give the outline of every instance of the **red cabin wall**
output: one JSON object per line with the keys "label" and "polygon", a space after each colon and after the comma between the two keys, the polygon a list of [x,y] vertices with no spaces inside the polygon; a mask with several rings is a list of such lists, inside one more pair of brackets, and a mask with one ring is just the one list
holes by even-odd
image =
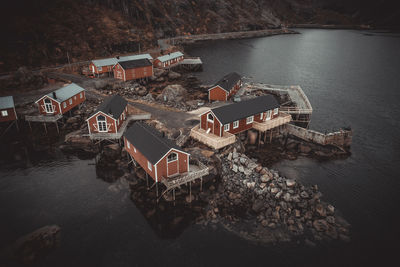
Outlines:
{"label": "red cabin wall", "polygon": [[155,171],[155,167],[156,166],[152,165],[152,170],[149,170],[148,167],[148,161],[146,157],[137,149],[136,148],[136,153],[134,147],[131,143],[129,149],[127,144],[128,140],[124,137],[124,143],[125,149],[132,157],[143,169],[146,173],[152,177],[155,182],[156,178]]}
{"label": "red cabin wall", "polygon": [[[17,119],[16,113],[14,108],[10,108],[6,109],[1,109],[0,112],[0,122],[12,121]],[[7,111],[8,115],[6,116],[2,116],[1,112],[3,111]]]}
{"label": "red cabin wall", "polygon": [[[158,181],[161,181],[162,177],[167,178],[168,178],[167,171],[168,171],[167,166],[167,156],[174,152],[178,154],[178,156],[177,173],[180,174],[188,172],[188,169],[189,155],[173,149],[167,154],[158,162],[157,167]],[[170,162],[169,167],[170,168],[172,164]]]}
{"label": "red cabin wall", "polygon": [[131,69],[124,70],[121,66],[122,65],[116,64],[113,71],[114,73],[114,78],[123,80],[125,81],[139,79],[153,76],[153,68],[152,66],[148,66]]}
{"label": "red cabin wall", "polygon": [[165,65],[166,66],[163,66],[163,62],[162,62],[158,59],[154,60],[154,66],[158,67],[165,68],[169,67],[179,62],[184,60],[184,57],[183,56],[179,56],[181,57],[174,58],[165,62],[164,61]]}
{"label": "red cabin wall", "polygon": [[212,112],[208,112],[202,115],[201,114],[201,119],[200,128],[201,128],[207,131],[210,127],[211,129],[210,133],[212,133],[216,135],[221,136],[222,132],[220,128],[221,128],[221,124],[215,116],[213,114],[214,118],[214,123],[208,121],[207,118],[208,114]]}
{"label": "red cabin wall", "polygon": [[221,87],[217,86],[218,87],[213,88],[210,90],[209,91],[209,101],[226,101],[227,99],[227,92],[223,89]]}
{"label": "red cabin wall", "polygon": [[[39,110],[39,113],[45,115],[56,115],[61,113],[59,103],[50,98],[46,96],[41,99],[41,100],[37,102]],[[47,113],[45,109],[44,102],[44,101],[46,98],[50,99],[51,102],[54,107],[54,113]]]}
{"label": "red cabin wall", "polygon": [[99,131],[97,129],[98,125],[97,124],[97,118],[100,114],[101,115],[105,116],[107,124],[107,128],[109,124],[110,125],[111,125],[107,133],[116,133],[116,127],[114,119],[106,114],[99,112],[99,113],[92,117],[87,121],[88,125],[89,130],[90,128],[90,133],[99,133]]}
{"label": "red cabin wall", "polygon": [[94,65],[92,61],[89,65],[89,69],[91,73],[92,72],[94,67],[94,73],[97,74],[101,74],[105,73],[112,72],[112,67],[113,67],[112,65],[104,66],[101,67],[101,70],[99,70],[99,68]]}
{"label": "red cabin wall", "polygon": [[[77,106],[85,101],[85,93],[83,90],[82,92],[77,94],[66,100],[61,103],[61,108],[62,114],[64,114],[73,108]],[[69,100],[72,99],[72,104],[70,104]],[[66,107],[64,109],[64,103],[66,103]],[[82,93],[82,98],[81,96]]]}

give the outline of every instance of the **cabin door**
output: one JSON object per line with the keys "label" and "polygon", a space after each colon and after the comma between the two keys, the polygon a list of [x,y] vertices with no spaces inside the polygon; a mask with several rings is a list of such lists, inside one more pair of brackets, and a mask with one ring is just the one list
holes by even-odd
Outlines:
{"label": "cabin door", "polygon": [[46,113],[54,113],[54,107],[51,101],[52,100],[46,99],[44,100],[45,108]]}
{"label": "cabin door", "polygon": [[179,173],[178,166],[178,154],[174,152],[172,152],[172,153],[168,155],[167,160],[167,176],[170,177],[178,174]]}
{"label": "cabin door", "polygon": [[214,118],[213,114],[209,113],[207,116],[207,125],[206,129],[207,127],[206,131],[210,133],[214,133]]}

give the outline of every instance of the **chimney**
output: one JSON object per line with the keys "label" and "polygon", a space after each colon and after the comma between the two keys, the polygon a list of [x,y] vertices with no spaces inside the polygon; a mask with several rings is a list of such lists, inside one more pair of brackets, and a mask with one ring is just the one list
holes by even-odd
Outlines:
{"label": "chimney", "polygon": [[120,57],[118,54],[116,57],[119,61]]}
{"label": "chimney", "polygon": [[57,99],[56,92],[52,92],[53,98],[56,99]]}

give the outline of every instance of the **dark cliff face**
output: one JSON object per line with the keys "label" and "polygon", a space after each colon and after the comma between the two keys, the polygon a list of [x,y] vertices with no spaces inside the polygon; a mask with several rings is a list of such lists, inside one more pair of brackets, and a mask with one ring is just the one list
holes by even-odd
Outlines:
{"label": "dark cliff face", "polygon": [[64,63],[68,62],[68,56],[71,61],[85,60],[95,57],[107,56],[113,53],[133,52],[140,48],[145,49],[155,45],[158,38],[181,35],[264,29],[278,27],[282,24],[293,23],[353,24],[358,23],[372,23],[380,26],[394,25],[398,14],[397,9],[390,8],[394,1],[385,0],[366,3],[360,0],[349,1],[339,0],[228,0],[178,0],[172,1],[158,0],[37,0],[13,0],[6,9],[2,9],[1,22],[2,41],[0,45],[0,72],[15,68],[20,65],[35,66]]}

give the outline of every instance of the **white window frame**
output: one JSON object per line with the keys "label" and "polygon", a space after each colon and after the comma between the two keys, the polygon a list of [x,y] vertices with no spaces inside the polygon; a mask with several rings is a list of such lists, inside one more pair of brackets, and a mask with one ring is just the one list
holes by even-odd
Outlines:
{"label": "white window frame", "polygon": [[[102,116],[106,119],[103,121],[100,121],[98,119],[99,115],[97,118],[96,117],[98,130],[100,132],[108,132],[108,127],[107,118],[105,116],[101,115],[100,116]],[[102,126],[104,126],[104,129],[106,130],[102,130],[103,128],[103,127],[100,127],[100,122],[101,122]]]}
{"label": "white window frame", "polygon": [[239,121],[237,120],[238,121],[234,121],[233,124],[233,129],[235,129],[239,127]]}
{"label": "white window frame", "polygon": [[271,120],[271,114],[272,114],[271,110],[268,110],[266,113],[266,120]]}
{"label": "white window frame", "polygon": [[226,131],[226,132],[230,130],[230,124],[228,123],[229,124],[225,124],[224,127],[224,131]]}
{"label": "white window frame", "polygon": [[[214,123],[214,117],[212,113],[208,113],[207,116],[207,121],[210,122]],[[209,118],[210,114],[211,115],[213,119],[211,121]]]}
{"label": "white window frame", "polygon": [[128,140],[127,141],[127,148],[130,149],[130,144]]}
{"label": "white window frame", "polygon": [[277,115],[279,111],[278,107],[277,109],[276,107],[273,112],[274,115]]}
{"label": "white window frame", "polygon": [[7,117],[8,115],[8,111],[7,110],[3,110],[2,109],[1,114],[3,117]]}
{"label": "white window frame", "polygon": [[67,103],[65,102],[63,102],[63,108],[66,108],[67,107]]}
{"label": "white window frame", "polygon": [[[52,102],[50,99],[46,98],[43,102],[44,102],[44,106],[46,114],[47,113],[53,113],[55,112],[53,103]],[[50,101],[51,102],[46,102],[46,100]]]}
{"label": "white window frame", "polygon": [[247,117],[246,120],[246,124],[248,124],[253,123],[254,119],[254,116],[249,116],[251,117]]}
{"label": "white window frame", "polygon": [[[173,152],[169,154],[167,158],[167,163],[169,163],[174,162],[178,160],[178,154],[174,152]],[[176,155],[175,159],[171,160],[170,161],[169,156],[174,155],[172,154]]]}
{"label": "white window frame", "polygon": [[97,69],[99,72],[102,71],[102,67],[100,66],[98,67],[97,68]]}
{"label": "white window frame", "polygon": [[263,120],[263,113],[264,115],[263,111],[261,114],[260,112],[260,120]]}
{"label": "white window frame", "polygon": [[71,97],[69,100],[69,103],[71,106],[73,101]]}
{"label": "white window frame", "polygon": [[74,97],[74,100],[76,100],[76,94]]}
{"label": "white window frame", "polygon": [[152,165],[148,160],[147,164],[148,162],[147,166],[150,171],[152,171]]}
{"label": "white window frame", "polygon": [[83,98],[83,93],[80,93],[80,98]]}
{"label": "white window frame", "polygon": [[137,152],[135,146],[134,149],[135,154]]}

